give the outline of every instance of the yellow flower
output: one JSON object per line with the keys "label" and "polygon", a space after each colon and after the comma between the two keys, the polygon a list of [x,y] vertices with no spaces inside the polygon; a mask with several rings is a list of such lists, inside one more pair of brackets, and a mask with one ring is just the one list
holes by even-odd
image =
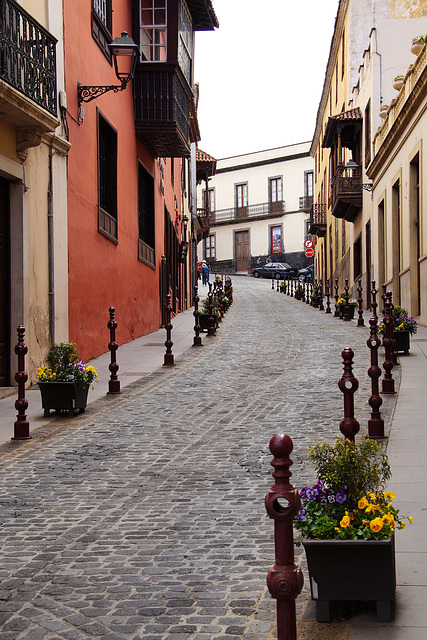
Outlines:
{"label": "yellow flower", "polygon": [[408,520],[411,524],[414,518],[410,516],[409,515]]}
{"label": "yellow flower", "polygon": [[368,505],[365,510],[366,513],[371,513],[374,509],[373,510],[373,505],[369,504]]}
{"label": "yellow flower", "polygon": [[385,523],[385,524],[390,525],[394,524],[394,516],[391,514],[385,514],[382,518]]}
{"label": "yellow flower", "polygon": [[344,528],[349,526],[350,524],[350,519],[348,515],[345,515],[342,519],[340,523],[340,526]]}
{"label": "yellow flower", "polygon": [[363,497],[359,500],[358,505],[359,509],[364,509],[367,507],[368,503],[368,502],[366,498],[367,497]]}
{"label": "yellow flower", "polygon": [[374,518],[370,523],[370,529],[374,532],[379,532],[383,527],[383,522],[381,518]]}
{"label": "yellow flower", "polygon": [[389,495],[392,500],[396,498],[396,494],[393,492],[392,491]]}
{"label": "yellow flower", "polygon": [[399,529],[403,530],[405,528],[406,524],[405,522],[401,522],[399,528]]}

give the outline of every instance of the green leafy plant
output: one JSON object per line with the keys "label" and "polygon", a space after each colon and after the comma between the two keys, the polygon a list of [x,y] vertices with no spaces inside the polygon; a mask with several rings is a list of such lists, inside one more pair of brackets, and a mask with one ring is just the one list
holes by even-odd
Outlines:
{"label": "green leafy plant", "polygon": [[[346,305],[345,294],[341,293],[337,303],[340,306],[344,306]],[[358,303],[356,299],[352,297],[349,297],[348,302],[349,305],[353,307],[357,307]]]}
{"label": "green leafy plant", "polygon": [[92,382],[97,381],[98,375],[94,367],[84,365],[80,358],[75,344],[71,343],[58,343],[51,346],[45,358],[45,365],[39,366],[37,372],[39,382],[78,382],[91,384]]}
{"label": "green leafy plant", "polygon": [[[219,301],[215,298],[213,296],[212,301],[212,315],[218,317],[219,317],[221,313],[220,310],[219,305]],[[207,296],[202,302],[202,306],[200,310],[200,314],[203,315],[209,315],[209,299]]]}
{"label": "green leafy plant", "polygon": [[[315,467],[318,480],[314,486],[303,488],[300,493],[302,507],[295,521],[295,528],[299,531],[301,538],[332,539],[356,539],[375,540],[387,538],[394,533],[396,528],[403,529],[406,523],[392,503],[396,494],[384,490],[386,482],[391,478],[391,472],[387,457],[375,441],[367,439],[354,443],[342,438],[337,438],[333,444],[317,443],[309,449],[308,457]],[[409,516],[408,521],[413,521]]]}

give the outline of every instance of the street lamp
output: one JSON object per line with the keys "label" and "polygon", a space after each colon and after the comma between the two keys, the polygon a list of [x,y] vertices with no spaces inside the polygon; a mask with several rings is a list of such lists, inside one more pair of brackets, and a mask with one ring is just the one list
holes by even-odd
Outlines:
{"label": "street lamp", "polygon": [[[343,176],[352,184],[353,179],[356,179],[357,175],[357,169],[360,167],[353,161],[355,160],[351,159],[345,164],[344,169]],[[373,183],[363,183],[359,186],[368,191],[372,191],[373,187]]]}
{"label": "street lamp", "polygon": [[78,99],[78,107],[80,108],[82,102],[88,102],[109,91],[116,93],[125,89],[130,80],[134,77],[139,49],[131,37],[129,37],[126,31],[123,31],[120,37],[116,37],[108,46],[112,56],[116,76],[121,83],[120,85],[94,86],[81,85],[78,81],[77,85]]}

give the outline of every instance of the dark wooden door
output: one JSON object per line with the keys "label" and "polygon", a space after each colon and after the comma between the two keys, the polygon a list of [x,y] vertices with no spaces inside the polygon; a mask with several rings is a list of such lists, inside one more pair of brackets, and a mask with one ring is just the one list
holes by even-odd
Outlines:
{"label": "dark wooden door", "polygon": [[249,231],[240,231],[235,233],[236,251],[236,268],[237,272],[247,272],[249,268]]}
{"label": "dark wooden door", "polygon": [[0,386],[9,386],[10,330],[10,285],[9,262],[9,246],[10,242],[9,229],[9,200],[8,195],[9,191],[7,182],[0,178]]}

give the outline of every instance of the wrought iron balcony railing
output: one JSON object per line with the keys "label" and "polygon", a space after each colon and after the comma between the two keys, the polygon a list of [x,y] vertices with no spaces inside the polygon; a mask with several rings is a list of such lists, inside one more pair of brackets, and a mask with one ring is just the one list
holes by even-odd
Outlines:
{"label": "wrought iron balcony railing", "polygon": [[56,52],[56,39],[13,0],[1,0],[0,5],[0,78],[53,115],[57,116]]}
{"label": "wrought iron balcony railing", "polygon": [[279,202],[275,202],[263,203],[255,205],[250,205],[243,207],[235,207],[216,211],[210,214],[212,223],[228,222],[234,220],[238,220],[246,218],[250,218],[279,215],[285,213],[285,204],[284,200]]}
{"label": "wrought iron balcony railing", "polygon": [[319,237],[324,237],[326,232],[326,204],[322,203],[312,204],[310,215],[310,220],[309,233],[315,235]]}
{"label": "wrought iron balcony railing", "polygon": [[313,204],[313,196],[302,196],[304,197],[299,197],[299,210],[302,211],[310,211],[311,208]]}

